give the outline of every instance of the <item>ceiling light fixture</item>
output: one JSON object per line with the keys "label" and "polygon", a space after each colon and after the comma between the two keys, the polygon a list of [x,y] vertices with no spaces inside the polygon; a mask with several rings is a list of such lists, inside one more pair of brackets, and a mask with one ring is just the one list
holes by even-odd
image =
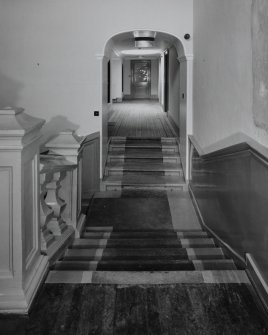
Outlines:
{"label": "ceiling light fixture", "polygon": [[135,43],[135,47],[140,48],[148,48],[153,47],[153,44],[155,40],[156,32],[148,31],[135,31],[133,32]]}

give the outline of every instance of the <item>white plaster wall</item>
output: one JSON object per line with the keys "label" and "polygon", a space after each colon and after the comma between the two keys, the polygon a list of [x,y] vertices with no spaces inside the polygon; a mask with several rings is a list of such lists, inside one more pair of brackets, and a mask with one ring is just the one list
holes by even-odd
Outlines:
{"label": "white plaster wall", "polygon": [[131,93],[131,63],[130,59],[124,59],[123,63],[124,69],[124,81],[123,94],[126,95],[130,95]]}
{"label": "white plaster wall", "polygon": [[[98,1],[88,0],[14,0],[10,1],[0,0],[0,105],[15,105],[24,107],[28,113],[45,118],[49,123],[47,131],[52,127],[54,133],[59,128],[78,128],[79,135],[85,135],[100,130],[100,120],[92,115],[94,110],[101,110],[102,106],[101,85],[101,74],[102,68],[96,55],[103,54],[105,45],[109,38],[120,32],[139,29],[148,29],[166,32],[175,35],[183,41],[183,35],[187,32],[192,33],[192,0],[138,0],[134,2],[129,0],[119,0],[115,1],[107,0]],[[192,43],[186,43],[186,53],[192,53]],[[152,7],[154,11],[152,16]]]}
{"label": "white plaster wall", "polygon": [[204,148],[232,135],[241,132],[250,136],[263,145],[268,145],[268,134],[254,124],[252,106],[252,51],[251,28],[251,0],[221,1],[223,0],[199,0],[194,2],[194,115],[193,120],[194,134],[200,145]]}
{"label": "white plaster wall", "polygon": [[152,59],[151,62],[151,95],[158,96],[158,87],[159,69],[159,60],[157,59]]}
{"label": "white plaster wall", "polygon": [[159,62],[159,97],[160,103],[164,109],[165,99],[164,91],[165,79],[165,72],[164,55],[161,55]]}
{"label": "white plaster wall", "polygon": [[113,58],[111,61],[111,98],[113,99],[120,98],[121,100],[122,96],[122,60],[119,56],[118,58]]}
{"label": "white plaster wall", "polygon": [[169,105],[168,116],[172,118],[179,129],[180,126],[180,73],[180,69],[177,52],[175,48],[173,46],[169,51]]}

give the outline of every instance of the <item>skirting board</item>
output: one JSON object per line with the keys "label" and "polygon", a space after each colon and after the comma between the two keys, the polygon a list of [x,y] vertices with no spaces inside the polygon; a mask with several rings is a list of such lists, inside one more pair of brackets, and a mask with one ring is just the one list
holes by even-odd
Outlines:
{"label": "skirting board", "polygon": [[171,123],[172,127],[173,128],[175,133],[178,138],[180,138],[180,132],[179,128],[173,119],[170,115],[169,111],[167,114],[169,122]]}
{"label": "skirting board", "polygon": [[86,218],[86,215],[81,213],[78,220],[77,227],[75,231],[75,238],[80,238],[85,222]]}
{"label": "skirting board", "polygon": [[267,314],[268,312],[268,286],[252,255],[247,253],[246,254],[244,259],[230,246],[225,242],[210,228],[206,225],[200,210],[196,199],[190,185],[189,186],[189,192],[192,199],[195,210],[200,221],[201,226],[213,236],[224,250],[227,255],[235,259],[238,265],[246,267],[246,272],[255,290],[258,297],[262,303],[262,304]]}
{"label": "skirting board", "polygon": [[246,256],[246,261],[247,267],[246,271],[248,276],[252,283],[261,301],[266,312],[267,314],[268,312],[268,286],[259,268],[258,267],[254,258],[252,255],[247,253]]}

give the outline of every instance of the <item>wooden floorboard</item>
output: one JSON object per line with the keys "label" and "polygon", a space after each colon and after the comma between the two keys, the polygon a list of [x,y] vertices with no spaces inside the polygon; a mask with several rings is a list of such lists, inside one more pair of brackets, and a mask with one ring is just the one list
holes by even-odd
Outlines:
{"label": "wooden floorboard", "polygon": [[166,115],[162,108],[158,102],[146,101],[138,102],[140,101],[130,101],[126,102],[113,104],[112,109],[113,112],[109,122],[114,124],[113,130],[110,136],[122,136],[145,137],[172,137],[176,136],[174,131]]}
{"label": "wooden floorboard", "polygon": [[1,334],[18,335],[56,334],[73,335],[91,334],[100,335],[106,334],[117,335],[138,335],[187,334],[191,335],[204,334],[208,335],[223,334],[233,335],[237,334],[252,335],[267,334],[267,329],[265,319],[256,306],[247,285],[243,284],[209,284],[139,285],[130,286],[122,285],[97,285],[45,284],[29,316],[22,316],[2,315],[0,322]]}

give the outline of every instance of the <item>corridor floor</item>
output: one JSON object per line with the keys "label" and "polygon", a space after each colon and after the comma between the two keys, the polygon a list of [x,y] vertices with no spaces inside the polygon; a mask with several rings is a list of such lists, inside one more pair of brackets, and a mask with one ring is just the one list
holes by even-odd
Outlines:
{"label": "corridor floor", "polygon": [[130,101],[132,100],[121,103],[116,103],[111,106],[111,116],[109,120],[110,130],[110,136],[146,137],[174,137],[174,132],[165,113],[164,113],[158,101],[143,100],[139,101]]}
{"label": "corridor floor", "polygon": [[[29,316],[0,316],[0,333],[4,335],[41,334],[47,335],[52,334],[78,335],[83,334],[119,334],[126,335],[189,334],[220,335],[247,334],[251,335],[268,334],[264,316],[256,304],[250,283],[246,281],[220,282],[216,280],[208,284],[192,282],[172,284],[150,285],[120,285],[68,283],[48,283],[44,284],[33,306]],[[184,230],[187,221],[187,230],[199,230],[200,228],[188,193],[181,191],[124,191],[120,192],[104,192],[96,193],[87,215],[87,226],[111,226],[115,231],[153,230],[160,231],[164,229],[173,229]]]}

